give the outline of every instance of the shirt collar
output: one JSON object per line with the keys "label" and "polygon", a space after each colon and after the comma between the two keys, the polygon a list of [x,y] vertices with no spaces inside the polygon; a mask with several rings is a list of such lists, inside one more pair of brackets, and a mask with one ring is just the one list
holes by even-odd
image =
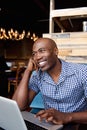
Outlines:
{"label": "shirt collar", "polygon": [[63,60],[60,60],[62,65],[62,68],[61,73],[59,78],[59,82],[58,83],[62,82],[69,76],[74,74],[74,72],[71,66],[71,63],[67,62]]}

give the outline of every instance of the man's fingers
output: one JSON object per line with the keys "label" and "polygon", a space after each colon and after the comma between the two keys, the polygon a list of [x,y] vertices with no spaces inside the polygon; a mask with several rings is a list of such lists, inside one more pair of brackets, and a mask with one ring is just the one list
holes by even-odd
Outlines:
{"label": "man's fingers", "polygon": [[53,118],[52,116],[51,116],[47,118],[46,121],[47,122],[52,122]]}
{"label": "man's fingers", "polygon": [[58,121],[55,120],[51,121],[55,124],[59,125],[63,124],[62,121]]}
{"label": "man's fingers", "polygon": [[41,114],[45,113],[45,110],[43,110],[39,111],[36,115],[36,116],[40,116]]}

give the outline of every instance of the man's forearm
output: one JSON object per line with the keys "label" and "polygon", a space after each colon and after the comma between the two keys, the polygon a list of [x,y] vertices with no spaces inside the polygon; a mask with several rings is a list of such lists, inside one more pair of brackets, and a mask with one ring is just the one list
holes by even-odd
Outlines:
{"label": "man's forearm", "polygon": [[12,98],[14,100],[16,100],[21,110],[22,109],[23,109],[27,107],[28,103],[28,84],[31,73],[27,68],[24,73],[23,77],[18,86]]}
{"label": "man's forearm", "polygon": [[74,112],[69,115],[72,117],[71,119],[71,122],[84,124],[87,124],[87,111],[83,111],[85,112]]}
{"label": "man's forearm", "polygon": [[32,72],[27,69],[26,69],[24,73],[23,77],[19,85],[17,86],[21,87],[20,86],[25,88],[25,86],[28,86],[28,83]]}

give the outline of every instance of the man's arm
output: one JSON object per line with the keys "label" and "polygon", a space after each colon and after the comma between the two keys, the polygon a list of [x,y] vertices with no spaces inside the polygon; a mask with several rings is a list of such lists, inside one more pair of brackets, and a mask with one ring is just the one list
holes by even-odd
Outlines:
{"label": "man's arm", "polygon": [[12,99],[17,101],[19,108],[22,110],[26,109],[27,105],[28,107],[29,105],[33,99],[36,94],[33,90],[29,90],[28,85],[31,74],[34,69],[34,63],[32,59],[30,59],[28,65],[28,66],[24,73],[23,77],[16,90],[12,98]]}

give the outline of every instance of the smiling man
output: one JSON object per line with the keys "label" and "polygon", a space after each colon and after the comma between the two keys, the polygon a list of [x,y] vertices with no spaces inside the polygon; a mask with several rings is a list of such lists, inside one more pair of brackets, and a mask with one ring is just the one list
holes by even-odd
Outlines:
{"label": "smiling man", "polygon": [[62,124],[75,123],[79,123],[86,124],[87,122],[87,111],[86,113],[87,107],[87,66],[85,65],[77,64],[73,63],[69,63],[63,60],[58,58],[58,49],[56,44],[52,39],[46,38],[40,38],[35,41],[35,42],[32,49],[32,56],[30,60],[29,61],[28,66],[25,71],[22,79],[20,83],[13,96],[13,100],[16,100],[21,110],[25,110],[29,104],[30,104],[37,93],[41,92],[43,99],[45,110],[42,110],[36,114],[36,117],[40,117],[40,120],[44,119],[48,122],[52,122],[55,124]]}

